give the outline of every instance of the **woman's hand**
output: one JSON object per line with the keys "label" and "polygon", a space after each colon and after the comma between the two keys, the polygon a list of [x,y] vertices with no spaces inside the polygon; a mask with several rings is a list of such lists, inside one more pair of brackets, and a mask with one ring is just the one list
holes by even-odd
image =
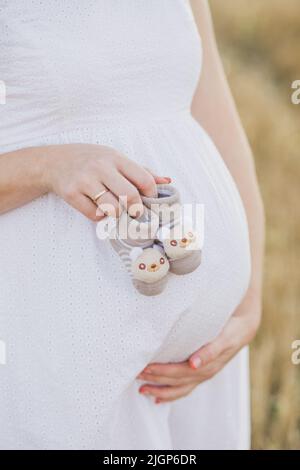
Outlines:
{"label": "woman's hand", "polygon": [[177,363],[160,364],[156,363],[149,364],[137,378],[154,384],[146,383],[140,387],[140,393],[154,397],[157,403],[167,402],[176,400],[185,396],[192,392],[195,387],[201,383],[214,377],[239,351],[243,347],[251,342],[255,335],[260,324],[261,310],[261,295],[253,293],[249,290],[243,301],[229,320],[220,334],[215,340],[199,349],[185,362]]}
{"label": "woman's hand", "polygon": [[[120,211],[119,197],[126,198],[128,213],[133,216],[143,212],[143,208],[140,194],[151,197],[156,195],[156,183],[169,183],[170,179],[156,176],[146,169],[109,147],[90,144],[69,144],[49,147],[46,168],[44,172],[47,189],[55,193],[76,209],[93,221],[101,220],[105,215],[118,216]],[[94,197],[106,189],[110,190],[102,195],[97,205],[93,202]]]}

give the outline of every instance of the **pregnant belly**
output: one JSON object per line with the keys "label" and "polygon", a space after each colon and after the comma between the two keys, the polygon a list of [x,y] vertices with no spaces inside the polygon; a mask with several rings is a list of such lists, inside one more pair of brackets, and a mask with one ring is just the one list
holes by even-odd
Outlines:
{"label": "pregnant belly", "polygon": [[[110,127],[89,127],[42,138],[31,145],[66,144],[73,142],[97,143],[111,146],[143,165],[153,169],[157,174],[170,175],[180,192],[183,203],[203,204],[205,209],[204,247],[202,265],[194,273],[184,276],[171,276],[166,290],[161,295],[150,298],[142,296],[135,291],[124,267],[107,242],[96,240],[95,225],[54,195],[50,194],[0,217],[1,266],[6,266],[0,272],[2,284],[5,288],[0,298],[2,317],[7,328],[28,329],[30,335],[39,333],[30,329],[30,323],[43,322],[43,334],[46,340],[48,334],[55,343],[56,328],[61,331],[70,348],[74,348],[74,338],[82,336],[79,343],[87,356],[91,353],[87,346],[91,344],[101,355],[112,348],[110,337],[115,339],[117,346],[132,364],[141,364],[159,351],[162,358],[170,360],[187,355],[194,346],[198,346],[215,336],[241,299],[248,285],[250,266],[248,232],[245,214],[237,189],[222,159],[210,139],[189,113],[182,113],[167,120]],[[19,317],[21,313],[25,323],[21,326]],[[59,340],[55,350],[61,351]],[[11,252],[17,261],[12,263]]]}
{"label": "pregnant belly", "polygon": [[[157,174],[170,175],[181,194],[183,202],[205,204],[205,238],[202,264],[198,270],[187,276],[172,276],[164,293],[154,298],[146,298],[136,293],[126,271],[108,243],[99,243],[95,234],[95,226],[57,197],[50,194],[0,217],[0,281],[2,288],[0,299],[0,315],[1,337],[6,343],[10,356],[4,371],[4,380],[0,381],[0,393],[4,398],[4,405],[0,410],[4,421],[9,414],[17,420],[30,423],[32,434],[40,435],[39,424],[30,418],[30,403],[34,401],[36,412],[51,423],[55,414],[55,422],[49,432],[54,436],[58,429],[65,429],[65,435],[71,435],[80,418],[81,428],[98,433],[98,429],[109,409],[144,366],[152,360],[175,361],[184,359],[193,351],[216,336],[245,293],[250,276],[250,261],[247,223],[238,192],[220,156],[211,141],[190,115],[185,114],[172,120],[117,127],[111,129],[87,128],[41,138],[30,145],[65,144],[73,142],[97,143],[114,147],[139,163],[153,169]],[[16,408],[9,390],[14,390],[14,397],[19,394],[24,406]],[[66,403],[70,413],[69,430],[61,412]],[[99,416],[96,422],[91,413]]]}

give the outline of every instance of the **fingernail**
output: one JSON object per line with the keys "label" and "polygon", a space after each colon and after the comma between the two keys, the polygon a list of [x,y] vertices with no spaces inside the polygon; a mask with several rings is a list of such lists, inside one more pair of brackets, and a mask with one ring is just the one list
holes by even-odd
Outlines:
{"label": "fingernail", "polygon": [[157,398],[156,397],[155,402],[156,404],[160,404],[161,403],[161,399]]}
{"label": "fingernail", "polygon": [[169,183],[173,182],[171,181],[173,180],[169,177],[164,177],[165,180]]}
{"label": "fingernail", "polygon": [[192,359],[191,364],[192,368],[197,369],[199,368],[201,364],[201,360],[200,357],[196,357]]}
{"label": "fingernail", "polygon": [[143,373],[150,374],[152,374],[153,370],[152,372],[152,369],[147,367],[148,368],[144,369]]}
{"label": "fingernail", "polygon": [[144,389],[140,389],[139,392],[144,395],[149,395],[149,391]]}
{"label": "fingernail", "polygon": [[104,212],[102,211],[100,207],[99,206],[96,210],[96,216],[104,216]]}

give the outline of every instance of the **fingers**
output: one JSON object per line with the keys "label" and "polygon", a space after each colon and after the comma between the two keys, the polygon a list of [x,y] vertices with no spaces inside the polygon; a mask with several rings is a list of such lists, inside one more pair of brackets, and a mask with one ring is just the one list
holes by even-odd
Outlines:
{"label": "fingers", "polygon": [[121,173],[135,186],[142,195],[149,197],[157,197],[157,189],[155,180],[151,173],[131,160],[126,158],[120,160],[118,168]]}
{"label": "fingers", "polygon": [[140,194],[137,188],[120,173],[116,171],[112,171],[107,177],[105,183],[110,190],[118,199],[122,205],[124,205],[129,214],[134,217],[138,215],[143,213],[143,206]]}
{"label": "fingers", "polygon": [[[143,384],[140,388],[140,393],[153,396],[157,402],[173,401],[183,397],[189,393],[198,385],[213,378],[224,366],[229,360],[223,347],[221,340],[217,340],[200,349],[191,356],[189,360],[181,363],[165,364],[154,363],[149,365],[139,374],[138,378],[150,383]],[[201,363],[197,362],[201,354]]]}
{"label": "fingers", "polygon": [[156,390],[159,389],[159,390],[163,387],[168,388],[168,390],[175,388],[193,388],[204,382],[213,378],[223,367],[227,362],[228,358],[221,356],[218,361],[212,363],[205,366],[201,369],[197,370],[193,370],[187,365],[189,373],[187,376],[178,378],[172,377],[148,375],[143,373],[138,376],[138,378],[146,381],[147,383],[143,384],[139,389],[140,393],[151,394],[157,396]]}
{"label": "fingers", "polygon": [[102,211],[100,207],[97,207],[96,212],[96,216],[98,216],[100,220],[106,217],[106,214]]}
{"label": "fingers", "polygon": [[103,194],[97,199],[95,211],[97,210],[97,214],[99,214],[99,210],[96,209],[98,207],[104,215],[115,217],[119,217],[121,210],[121,208],[117,198],[108,189],[109,189],[100,182],[96,181],[90,181],[87,187],[84,188],[84,192],[86,196],[93,200],[95,196],[105,190],[108,190],[108,191]]}
{"label": "fingers", "polygon": [[189,357],[190,366],[195,369],[201,368],[207,365],[212,364],[222,358],[228,358],[232,357],[246,344],[248,344],[247,332],[248,328],[248,324],[244,322],[238,317],[233,315],[229,320],[217,338],[209,344],[205,345]]}
{"label": "fingers", "polygon": [[105,216],[110,216],[115,218],[119,217],[122,211],[122,209],[118,200],[113,194],[109,191],[99,198],[98,202],[97,200],[98,207],[102,212]]}
{"label": "fingers", "polygon": [[192,355],[189,359],[189,364],[193,369],[197,369],[210,363],[216,360],[222,352],[222,343],[216,339],[215,341],[204,346],[199,350]]}
{"label": "fingers", "polygon": [[162,376],[154,375],[143,373],[141,373],[137,378],[146,382],[161,385],[177,386],[182,385],[190,384],[194,382],[195,380],[194,373],[193,376],[183,377],[177,378],[179,377]]}
{"label": "fingers", "polygon": [[157,185],[158,184],[170,184],[172,181],[173,180],[169,177],[155,176],[154,175],[154,179]]}
{"label": "fingers", "polygon": [[105,215],[101,213],[96,214],[97,206],[86,196],[80,193],[78,193],[73,199],[69,201],[70,205],[79,211],[84,215],[91,220],[95,222],[100,221]]}
{"label": "fingers", "polygon": [[[143,213],[144,207],[141,198],[140,193],[145,195],[157,193],[156,182],[153,176],[147,171],[129,160],[130,164],[126,166],[127,173],[126,177],[117,171],[111,171],[104,175],[105,179],[105,186],[100,183],[95,183],[93,188],[97,189],[92,197],[106,187],[113,193],[114,198],[108,193],[104,194],[99,200],[98,205],[104,213],[111,215],[115,212],[117,217],[120,215],[120,205],[125,205],[125,208],[132,217],[135,217]],[[131,173],[130,168],[131,165],[136,165],[139,173],[138,175],[135,168],[135,173]],[[170,182],[170,178],[157,177],[158,181],[166,182]],[[89,197],[92,191],[92,185],[90,182],[88,187]],[[112,210],[108,208],[105,209],[104,204],[112,204]]]}
{"label": "fingers", "polygon": [[196,385],[184,385],[175,387],[163,386],[157,386],[148,384],[140,387],[140,393],[144,395],[152,396],[155,400],[157,404],[158,403],[177,400],[186,396],[194,389]]}
{"label": "fingers", "polygon": [[[98,220],[104,215],[108,215],[114,217],[119,217],[123,207],[127,210],[130,215],[134,217],[143,213],[144,209],[140,195],[151,196],[157,196],[157,182],[170,182],[169,178],[154,176],[147,170],[126,157],[115,159],[112,162],[104,160],[97,161],[93,168],[89,166],[84,173],[83,169],[81,174],[76,176],[75,181],[70,184],[68,191],[64,191],[64,197],[72,206],[76,207],[80,206],[84,214],[88,213],[91,220]],[[110,190],[102,195],[97,201],[99,209],[96,216],[92,212],[92,207],[85,198],[79,197],[79,194],[89,198],[92,204],[95,204],[94,197],[106,189]]]}
{"label": "fingers", "polygon": [[143,384],[140,388],[140,393],[154,397],[157,403],[161,403],[176,400],[185,396],[193,390],[198,385],[212,378],[221,371],[237,352],[239,348],[235,346],[232,337],[238,335],[239,330],[235,324],[230,320],[227,325],[216,339],[210,343],[204,346],[190,356],[189,360],[185,362],[172,364],[165,364],[153,363],[148,365],[140,374],[138,378],[150,383]]}
{"label": "fingers", "polygon": [[146,367],[142,372],[143,373],[149,374],[154,376],[167,377],[171,378],[178,379],[189,377],[194,377],[194,371],[189,365],[188,361],[180,363],[165,363],[161,364],[157,363],[153,363]]}
{"label": "fingers", "polygon": [[159,176],[155,174],[152,170],[146,167],[144,167],[146,171],[148,171],[153,177],[157,185],[158,184],[170,184],[172,181],[173,180],[169,177],[163,176]]}
{"label": "fingers", "polygon": [[[201,348],[192,355],[190,356],[189,361],[191,367],[195,369],[201,368],[214,363],[223,358],[227,359],[234,356],[247,342],[245,339],[245,332],[243,332],[243,324],[245,328],[244,322],[241,322],[240,318],[233,316],[229,320],[221,332],[215,340]],[[248,326],[246,322],[246,331]]]}

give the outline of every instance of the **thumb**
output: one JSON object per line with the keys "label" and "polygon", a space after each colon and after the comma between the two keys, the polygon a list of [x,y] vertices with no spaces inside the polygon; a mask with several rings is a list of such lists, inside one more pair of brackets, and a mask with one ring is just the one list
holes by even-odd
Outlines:
{"label": "thumb", "polygon": [[217,358],[222,352],[222,343],[221,339],[217,338],[212,342],[205,345],[191,355],[188,361],[191,368],[196,369],[213,361],[217,359]]}

